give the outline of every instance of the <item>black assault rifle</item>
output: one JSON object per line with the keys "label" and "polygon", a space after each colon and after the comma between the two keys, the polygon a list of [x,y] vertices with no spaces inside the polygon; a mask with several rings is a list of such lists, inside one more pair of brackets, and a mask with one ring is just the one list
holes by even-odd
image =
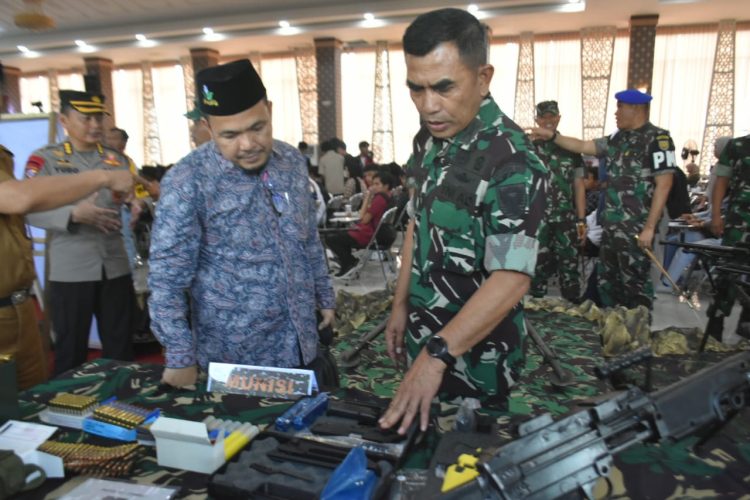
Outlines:
{"label": "black assault rifle", "polygon": [[613,394],[589,409],[582,410],[554,422],[548,413],[521,424],[517,439],[496,449],[483,452],[476,467],[480,475],[470,482],[448,492],[440,498],[461,499],[553,499],[577,491],[591,499],[594,485],[599,477],[609,477],[613,456],[637,443],[675,441],[691,435],[711,435],[746,405],[750,395],[750,352],[742,352],[653,393],[646,393],[635,387]]}

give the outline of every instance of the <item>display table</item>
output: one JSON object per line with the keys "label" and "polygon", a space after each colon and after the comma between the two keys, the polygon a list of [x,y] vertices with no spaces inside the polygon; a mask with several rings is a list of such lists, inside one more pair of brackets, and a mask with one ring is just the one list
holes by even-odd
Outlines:
{"label": "display table", "polygon": [[[715,498],[735,498],[750,494],[750,413],[746,409],[717,436],[707,443],[701,459],[686,451],[684,444],[669,446],[644,445],[633,447],[617,456],[611,480],[614,496],[622,498],[660,498],[703,495]],[[259,424],[269,423],[290,405],[285,401],[206,393],[203,386],[196,391],[170,389],[160,384],[162,366],[97,360],[21,394],[21,407],[23,418],[34,421],[46,402],[60,392],[85,393],[103,398],[115,395],[121,400],[151,408],[161,408],[166,416],[201,421],[210,414]],[[527,346],[527,369],[523,381],[513,390],[508,412],[490,411],[500,425],[498,434],[505,439],[511,439],[516,424],[544,411],[559,416],[575,408],[577,404],[609,391],[605,383],[593,377],[593,367],[601,361],[599,339],[591,322],[559,312],[535,311],[528,315],[538,331],[556,351],[564,367],[572,372],[577,383],[563,390],[555,390],[549,383],[550,368],[543,363],[534,346]],[[387,397],[396,389],[400,375],[385,355],[385,343],[382,335],[362,351],[359,365],[350,372],[342,373],[343,395],[350,391]],[[209,475],[159,467],[156,461],[154,448],[147,448],[144,457],[136,465],[131,479],[140,482],[181,487],[181,498],[205,498]],[[728,355],[724,353],[704,353],[700,358],[679,356],[657,358],[653,364],[654,384],[657,389]],[[82,442],[111,446],[119,443],[72,430],[62,428],[53,438],[57,441]],[[430,447],[436,443],[434,432],[409,457],[405,467],[426,467],[430,457]],[[336,356],[349,348],[361,334],[381,318],[374,318],[351,334],[338,340],[335,350]],[[65,480],[49,480],[40,488],[20,498],[43,498],[43,494],[60,486]],[[442,405],[437,427],[449,425],[456,407]],[[688,438],[693,444],[698,438]]]}

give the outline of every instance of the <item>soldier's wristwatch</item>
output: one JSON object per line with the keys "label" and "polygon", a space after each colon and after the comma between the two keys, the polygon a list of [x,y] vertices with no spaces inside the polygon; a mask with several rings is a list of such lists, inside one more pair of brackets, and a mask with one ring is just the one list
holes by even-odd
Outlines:
{"label": "soldier's wristwatch", "polygon": [[456,362],[456,358],[449,353],[447,345],[444,339],[437,335],[433,335],[426,344],[425,348],[429,356],[439,359],[445,363],[449,368],[454,366]]}

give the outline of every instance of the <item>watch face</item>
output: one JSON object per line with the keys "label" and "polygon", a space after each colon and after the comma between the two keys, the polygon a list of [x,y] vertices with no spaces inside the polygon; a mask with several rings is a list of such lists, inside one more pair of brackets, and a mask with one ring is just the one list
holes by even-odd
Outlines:
{"label": "watch face", "polygon": [[428,341],[426,347],[429,354],[434,357],[437,357],[447,351],[447,347],[445,341],[441,338],[436,336],[432,336]]}

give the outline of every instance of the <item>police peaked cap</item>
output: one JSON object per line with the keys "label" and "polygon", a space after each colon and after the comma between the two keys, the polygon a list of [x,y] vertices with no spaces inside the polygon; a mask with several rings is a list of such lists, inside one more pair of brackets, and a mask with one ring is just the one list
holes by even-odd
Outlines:
{"label": "police peaked cap", "polygon": [[72,90],[60,90],[59,93],[61,108],[67,106],[83,114],[94,114],[98,113],[109,114],[104,105],[105,99],[104,95]]}
{"label": "police peaked cap", "polygon": [[536,113],[538,117],[540,117],[547,113],[550,113],[554,115],[559,115],[559,109],[557,101],[551,100],[547,100],[549,101],[545,101],[539,102],[536,106]]}
{"label": "police peaked cap", "polygon": [[640,91],[636,89],[626,89],[628,90],[621,91],[615,94],[615,98],[620,102],[627,104],[639,105],[644,104],[648,104],[652,100],[652,96],[646,93]]}
{"label": "police peaked cap", "polygon": [[207,68],[200,71],[196,76],[196,81],[199,109],[204,115],[223,116],[233,115],[251,108],[266,96],[266,90],[258,74],[248,59],[244,59],[221,65]]}

